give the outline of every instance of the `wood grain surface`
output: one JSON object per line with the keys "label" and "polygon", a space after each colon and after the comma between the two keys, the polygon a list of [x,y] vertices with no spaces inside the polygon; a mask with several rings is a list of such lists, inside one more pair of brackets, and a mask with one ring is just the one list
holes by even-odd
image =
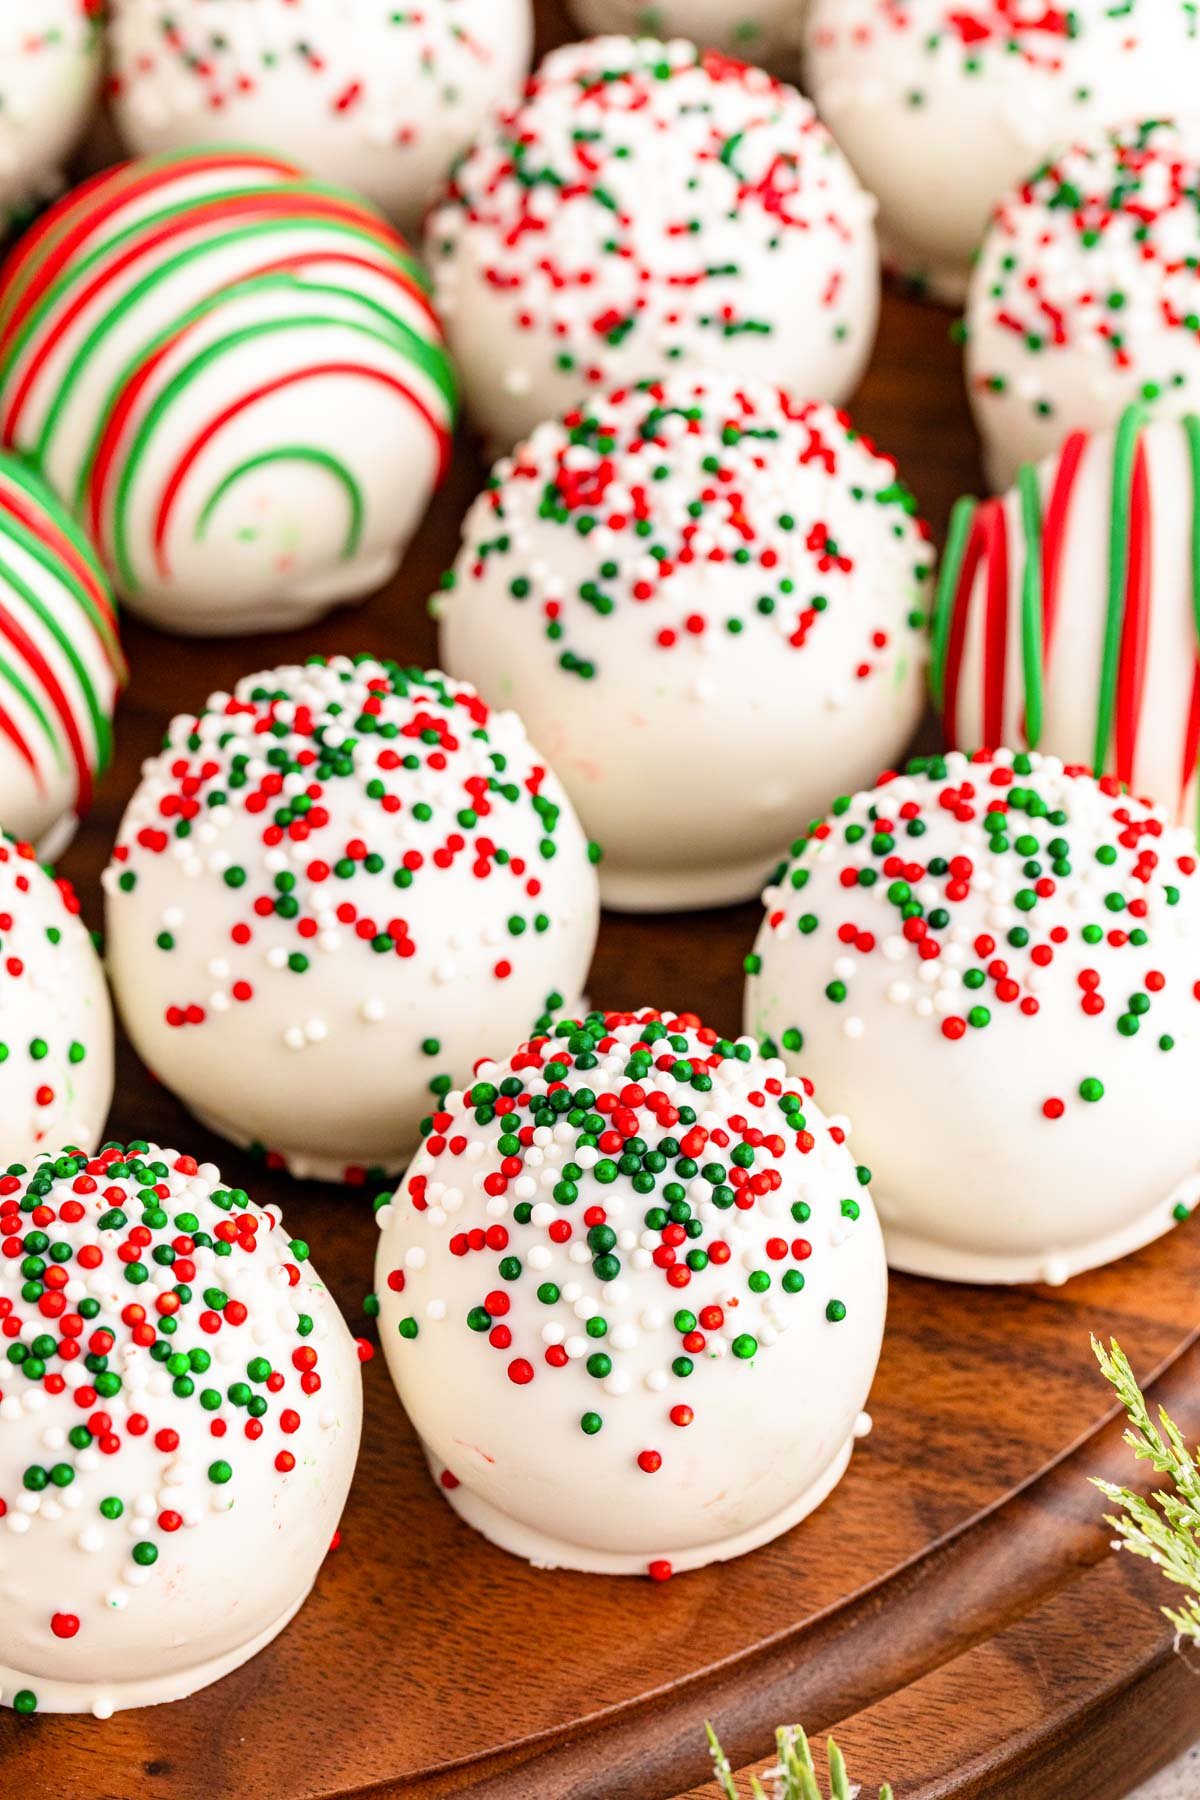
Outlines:
{"label": "wood grain surface", "polygon": [[[743,1560],[659,1584],[533,1571],[471,1534],[437,1495],[379,1357],[366,1367],[367,1424],[342,1539],[299,1618],[253,1664],[188,1701],[110,1719],[0,1714],[0,1796],[61,1800],[277,1800],[470,1794],[492,1800],[711,1800],[702,1720],[716,1720],[735,1765],[762,1766],[777,1721],[801,1717],[815,1733],[834,1727],[866,1784],[891,1776],[902,1800],[1118,1796],[1200,1731],[1200,1685],[1172,1649],[1154,1576],[1111,1554],[1090,1472],[1128,1476],[1130,1464],[1088,1346],[1088,1331],[1114,1332],[1190,1431],[1200,1434],[1200,1349],[1193,1344],[1200,1279],[1200,1223],[1122,1262],[1057,1289],[983,1292],[894,1277],[887,1340],[870,1405],[876,1425],[833,1497],[802,1527]],[[422,663],[436,655],[424,601],[456,549],[458,523],[484,472],[467,442],[397,582],[384,594],[297,637],[183,643],[128,625],[133,684],[118,719],[118,755],[90,820],[61,866],[78,884],[90,924],[100,925],[99,879],[121,810],[169,717],[247,672],[314,651],[367,650]],[[979,477],[948,314],[889,296],[876,359],[853,416],[899,463],[939,536],[952,500]],[[212,1157],[261,1201],[278,1200],[357,1331],[373,1331],[361,1313],[375,1254],[369,1196],[265,1174],[199,1127],[122,1046],[111,1130]],[[596,1003],[691,1008],[726,1033],[740,1029],[741,961],[758,922],[756,905],[684,918],[605,917],[589,990]]]}

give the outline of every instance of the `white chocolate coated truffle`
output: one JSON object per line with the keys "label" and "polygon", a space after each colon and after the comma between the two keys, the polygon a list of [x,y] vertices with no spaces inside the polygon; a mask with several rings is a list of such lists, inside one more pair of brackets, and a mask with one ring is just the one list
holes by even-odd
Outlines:
{"label": "white chocolate coated truffle", "polygon": [[942,298],[959,301],[994,205],[1059,143],[1128,118],[1157,118],[1193,109],[1200,70],[1200,38],[1194,13],[1185,0],[1075,0],[1069,7],[1033,0],[812,0],[806,31],[808,84],[822,115],[867,188],[878,196],[885,255]]}
{"label": "white chocolate coated truffle", "polygon": [[937,1278],[980,1282],[1057,1281],[1125,1254],[1167,1231],[1200,1194],[1193,1099],[1200,1062],[1200,891],[1194,839],[1106,778],[1100,783],[1055,758],[1002,752],[928,758],[835,806],[764,895],[766,917],[749,961],[747,1026],[802,1063],[828,1104],[851,1113],[857,1154],[872,1168],[891,1266]]}
{"label": "white chocolate coated truffle", "polygon": [[217,143],[260,146],[293,158],[314,175],[360,191],[407,227],[415,226],[432,191],[495,105],[514,99],[526,74],[532,45],[531,0],[425,0],[417,7],[398,7],[393,0],[119,0],[110,31],[114,114],[129,149],[141,154]]}
{"label": "white chocolate coated truffle", "polygon": [[62,851],[90,803],[95,778],[109,765],[112,751],[112,716],[125,671],[111,590],[96,555],[62,504],[28,466],[17,458],[0,454],[0,825],[15,837],[36,842],[40,854],[50,859]]}
{"label": "white chocolate coated truffle", "polygon": [[0,1179],[0,1306],[8,1349],[0,1405],[0,1702],[23,1711],[110,1713],[183,1697],[239,1667],[291,1620],[313,1583],[339,1521],[356,1460],[361,1425],[361,1384],[355,1344],[332,1298],[306,1263],[306,1246],[288,1241],[277,1212],[222,1184],[216,1166],[144,1143],[106,1146],[94,1159],[65,1153]]}
{"label": "white chocolate coated truffle", "polygon": [[101,38],[100,9],[84,0],[20,0],[0,13],[0,225],[7,227],[35,204],[50,197],[60,184],[63,165],[83,134],[95,107],[101,69]]}
{"label": "white chocolate coated truffle", "polygon": [[968,296],[966,361],[968,388],[992,486],[1001,490],[1014,479],[1018,465],[1048,456],[1074,431],[1101,431],[1116,425],[1126,406],[1138,402],[1156,417],[1177,417],[1200,406],[1200,123],[1129,123],[1055,153],[1030,179],[1000,202],[972,276]]}
{"label": "white chocolate coated truffle", "polygon": [[113,1023],[103,971],[69,881],[54,877],[38,864],[31,846],[0,836],[0,1139],[5,1158],[29,1160],[44,1149],[68,1144],[90,1151],[99,1140],[113,1093]]}
{"label": "white chocolate coated truffle", "polygon": [[334,657],[252,675],[169,726],[165,751],[145,764],[106,874],[108,963],[122,1018],[143,1060],[205,1121],[236,1142],[264,1148],[297,1174],[352,1180],[401,1168],[438,1093],[465,1078],[478,1051],[516,1041],[546,1009],[581,991],[598,929],[597,883],[591,855],[570,803],[510,712],[492,714],[472,689],[441,677],[361,658]]}
{"label": "white chocolate coated truffle", "polygon": [[1022,471],[1018,485],[1002,499],[960,501],[940,573],[934,635],[933,686],[948,746],[1001,742],[1045,751],[1111,774],[1185,823],[1196,825],[1200,730],[1200,570],[1193,551],[1200,525],[1200,420],[1151,423],[1134,407],[1113,432],[1070,435],[1058,454]]}
{"label": "white chocolate coated truffle", "polygon": [[678,364],[715,363],[732,377],[775,379],[808,396],[841,401],[857,384],[873,343],[880,294],[872,205],[806,99],[761,71],[699,51],[689,43],[608,37],[555,49],[535,71],[521,105],[499,114],[455,171],[446,199],[428,217],[425,242],[438,301],[475,423],[503,448],[592,389],[659,375]]}
{"label": "white chocolate coated truffle", "polygon": [[419,270],[401,238],[366,202],[303,177],[293,165],[251,152],[217,151],[134,161],[87,182],[49,211],[12,254],[0,298],[0,434],[35,463],[84,525],[130,609],[164,628],[187,633],[230,633],[298,627],[390,578],[446,464],[455,405],[453,376]]}
{"label": "white chocolate coated truffle", "polygon": [[568,789],[590,834],[605,847],[600,881],[606,903],[631,909],[692,908],[744,899],[757,892],[781,849],[840,784],[869,781],[905,748],[921,710],[931,552],[894,466],[827,404],[796,402],[775,386],[682,370],[666,379],[585,401],[560,423],[542,425],[498,467],[467,518],[455,572],[440,597],[442,659],[495,704],[513,705]]}
{"label": "white chocolate coated truffle", "polygon": [[502,1061],[479,1064],[469,1090],[449,1096],[397,1194],[381,1211],[377,1274],[381,1337],[393,1377],[447,1501],[489,1540],[541,1566],[662,1577],[740,1555],[788,1530],[823,1500],[844,1473],[878,1358],[887,1297],[883,1247],[870,1197],[838,1126],[826,1119],[804,1083],[746,1041],[721,1040],[694,1017],[646,1010],[561,1023]]}
{"label": "white chocolate coated truffle", "polygon": [[583,33],[645,35],[661,39],[683,37],[706,49],[714,49],[790,75],[799,61],[804,0],[569,0],[569,11]]}

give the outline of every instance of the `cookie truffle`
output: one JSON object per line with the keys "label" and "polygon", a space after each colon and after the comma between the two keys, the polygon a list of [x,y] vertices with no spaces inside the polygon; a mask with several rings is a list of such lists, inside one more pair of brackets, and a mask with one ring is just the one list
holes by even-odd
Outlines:
{"label": "cookie truffle", "polygon": [[1056,1281],[1123,1255],[1163,1233],[1193,1206],[1200,1188],[1193,1102],[1200,1065],[1200,893],[1194,839],[1107,777],[1099,780],[1050,756],[1002,751],[925,759],[832,807],[763,896],[767,914],[748,964],[747,1024],[814,1079],[825,1102],[850,1114],[857,1151],[874,1169],[891,1265],[931,1277],[979,1282]]}
{"label": "cookie truffle", "polygon": [[584,402],[557,424],[542,425],[497,469],[466,520],[460,557],[440,597],[442,660],[496,703],[513,704],[567,787],[589,832],[605,846],[601,888],[607,904],[636,909],[700,907],[756,894],[782,848],[842,781],[865,782],[905,748],[922,706],[929,547],[893,465],[828,405],[797,401],[765,383],[684,372]]}
{"label": "cookie truffle", "polygon": [[646,1010],[562,1022],[500,1062],[480,1062],[466,1091],[448,1095],[398,1193],[381,1209],[377,1271],[381,1336],[395,1383],[447,1501],[492,1542],[541,1566],[662,1578],[742,1554],[788,1530],[827,1496],[845,1470],[878,1357],[887,1295],[882,1241],[869,1194],[839,1127],[814,1103],[810,1086],[744,1040],[726,1041],[694,1018]]}
{"label": "cookie truffle", "polygon": [[112,749],[112,715],[125,674],[112,595],[102,566],[70,515],[46,485],[21,460],[0,454],[0,825],[18,838],[34,840],[47,858],[62,852],[90,803],[95,778],[108,767]]}
{"label": "cookie truffle", "polygon": [[808,82],[818,107],[866,186],[878,196],[885,254],[911,278],[944,298],[959,300],[993,206],[1055,146],[1129,118],[1157,118],[1193,109],[1200,70],[1200,39],[1190,7],[1177,0],[1077,0],[1069,7],[1024,0],[812,0],[806,30]]}
{"label": "cookie truffle", "polygon": [[806,100],[760,71],[683,43],[608,37],[556,49],[541,63],[520,106],[500,113],[457,168],[445,202],[431,212],[425,236],[438,300],[475,422],[501,448],[546,419],[558,416],[588,390],[661,374],[675,365],[714,362],[730,376],[779,380],[807,397],[842,401],[856,385],[872,345],[878,308],[878,272],[871,203]]}
{"label": "cookie truffle", "polygon": [[131,610],[172,631],[229,633],[295,627],[382,584],[393,571],[446,463],[454,405],[453,377],[421,277],[401,238],[365,202],[306,179],[290,164],[252,153],[215,151],[135,161],[95,178],[53,208],[13,252],[0,296],[0,437],[35,461],[94,540]]}
{"label": "cookie truffle", "polygon": [[752,61],[756,64],[790,72],[799,61],[803,0],[570,0],[569,10],[583,33],[649,35],[658,38],[684,37],[703,47]]}
{"label": "cookie truffle", "polygon": [[490,1045],[499,1053],[567,992],[580,993],[597,933],[598,898],[592,854],[563,790],[531,746],[515,714],[491,712],[473,690],[443,677],[363,658],[334,657],[251,675],[170,724],[162,754],[146,763],[105,876],[109,967],[119,1007],[134,1044],[151,1069],[213,1128],[302,1174],[361,1181],[369,1170],[397,1171],[419,1138],[419,1121]]}
{"label": "cookie truffle", "polygon": [[143,153],[215,143],[260,145],[294,158],[315,176],[359,190],[405,226],[416,226],[427,199],[493,107],[516,97],[528,68],[532,38],[531,0],[427,0],[418,8],[400,8],[384,0],[121,0],[111,27],[112,103],[120,133],[133,151]]}
{"label": "cookie truffle", "polygon": [[1116,424],[1127,404],[1142,403],[1157,416],[1177,416],[1200,405],[1200,126],[1156,122],[1124,125],[1057,154],[999,205],[971,279],[967,312],[967,385],[994,487],[1007,487],[1020,464],[1050,455],[1073,430],[1103,430]]}
{"label": "cookie truffle", "polygon": [[308,1246],[287,1237],[275,1207],[257,1207],[243,1190],[223,1185],[217,1167],[144,1142],[106,1145],[93,1159],[70,1150],[0,1176],[0,1312],[8,1345],[0,1413],[0,1701],[20,1712],[111,1712],[181,1698],[239,1667],[274,1638],[306,1599],[337,1526],[356,1460],[361,1422],[361,1385],[355,1344],[332,1299],[306,1262]]}
{"label": "cookie truffle", "polygon": [[4,8],[0,23],[0,233],[21,222],[39,202],[49,199],[61,182],[62,167],[84,132],[94,111],[101,70],[101,8],[87,0],[23,0]]}
{"label": "cookie truffle", "polygon": [[1018,485],[1002,499],[961,501],[954,513],[940,576],[933,642],[932,686],[950,748],[997,741],[1042,750],[1111,774],[1193,826],[1197,818],[1197,758],[1200,751],[1200,564],[1193,551],[1200,528],[1200,419],[1148,424],[1141,409],[1132,408],[1114,432],[1070,435],[1058,455],[1020,471]]}
{"label": "cookie truffle", "polygon": [[100,1139],[113,1092],[113,1031],[111,1009],[102,969],[71,884],[40,867],[31,846],[0,835],[0,1138],[6,1157],[30,1159],[44,1149],[70,1143],[90,1151]]}

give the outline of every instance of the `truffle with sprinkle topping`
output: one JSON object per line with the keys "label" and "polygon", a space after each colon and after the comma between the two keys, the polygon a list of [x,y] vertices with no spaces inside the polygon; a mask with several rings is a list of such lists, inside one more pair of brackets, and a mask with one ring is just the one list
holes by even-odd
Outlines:
{"label": "truffle with sprinkle topping", "polygon": [[1153,417],[1172,418],[1200,409],[1200,123],[1130,123],[1058,152],[999,204],[970,281],[966,356],[969,391],[993,486],[1002,489],[1012,480],[1019,464],[1049,455],[1072,433],[1114,427],[1128,404],[1140,404]]}
{"label": "truffle with sprinkle topping", "polygon": [[815,1079],[827,1103],[851,1112],[857,1149],[875,1168],[878,1200],[892,1266],[939,1278],[984,1282],[1057,1281],[1128,1253],[1169,1229],[1200,1196],[1193,1100],[1200,1067],[1200,888],[1194,839],[1108,777],[1099,780],[1050,756],[1000,751],[922,759],[868,791],[840,799],[797,845],[764,896],[766,916],[748,964],[746,1024]]}
{"label": "truffle with sprinkle topping", "polygon": [[960,300],[993,206],[1058,144],[1130,118],[1149,118],[1193,110],[1200,69],[1200,17],[1192,0],[1076,0],[1067,5],[1046,0],[813,0],[806,25],[807,73],[818,107],[866,186],[879,197],[885,252],[906,274],[948,300]]}
{"label": "truffle with sprinkle topping", "polygon": [[477,1064],[469,1086],[446,1097],[399,1191],[381,1203],[377,1277],[381,1335],[393,1377],[446,1499],[487,1538],[538,1565],[660,1578],[742,1554],[789,1529],[824,1499],[845,1471],[879,1353],[887,1290],[882,1247],[864,1168],[855,1165],[842,1123],[824,1117],[807,1083],[745,1040],[725,1041],[694,1017],[646,1010],[561,1021],[502,1060]]}
{"label": "truffle with sprinkle topping", "polygon": [[97,1716],[183,1697],[243,1664],[286,1625],[308,1594],[336,1528],[356,1461],[362,1393],[354,1342],[330,1296],[307,1264],[307,1245],[286,1237],[276,1208],[255,1206],[243,1190],[223,1186],[217,1167],[144,1142],[107,1145],[92,1158],[71,1149],[0,1174],[0,1322],[8,1347],[0,1387],[0,1702],[22,1713],[90,1711]]}
{"label": "truffle with sprinkle topping", "polygon": [[879,284],[872,203],[806,99],[761,71],[683,42],[606,37],[554,50],[535,71],[521,105],[500,113],[455,170],[445,201],[428,216],[425,239],[438,303],[475,421],[500,448],[596,389],[660,374],[678,364],[714,363],[733,377],[776,379],[806,397],[842,401],[858,382],[874,339]]}
{"label": "truffle with sprinkle topping", "polygon": [[515,98],[528,68],[532,36],[531,0],[423,0],[419,6],[397,6],[394,0],[120,0],[110,29],[111,97],[118,128],[131,149],[140,154],[216,143],[261,145],[295,158],[316,176],[361,191],[405,226],[417,226],[429,195],[495,104]]}
{"label": "truffle with sprinkle topping", "polygon": [[0,8],[0,232],[23,221],[61,185],[63,169],[94,112],[101,72],[102,7],[93,0],[20,0],[19,4]]}
{"label": "truffle with sprinkle topping", "polygon": [[79,902],[69,882],[40,867],[31,846],[0,835],[0,1140],[7,1156],[30,1159],[43,1150],[70,1141],[91,1150],[100,1139],[113,1092],[113,1030],[111,1009],[101,964],[80,915]]}
{"label": "truffle with sprinkle topping", "polygon": [[769,384],[683,371],[581,403],[559,423],[542,425],[497,468],[465,522],[461,554],[439,597],[442,659],[495,703],[513,704],[567,787],[589,832],[603,843],[602,890],[606,903],[631,909],[691,908],[748,898],[757,891],[779,850],[840,781],[864,781],[905,748],[920,710],[930,549],[895,465],[827,404],[802,403]]}
{"label": "truffle with sprinkle topping", "polygon": [[156,1074],[216,1130],[301,1174],[362,1181],[369,1169],[399,1170],[440,1094],[464,1078],[481,1044],[501,1048],[584,982],[596,934],[598,905],[594,857],[566,797],[512,713],[492,713],[471,687],[365,656],[321,658],[252,675],[170,724],[163,752],[145,765],[106,874],[109,966],[118,1003],[135,1046]]}

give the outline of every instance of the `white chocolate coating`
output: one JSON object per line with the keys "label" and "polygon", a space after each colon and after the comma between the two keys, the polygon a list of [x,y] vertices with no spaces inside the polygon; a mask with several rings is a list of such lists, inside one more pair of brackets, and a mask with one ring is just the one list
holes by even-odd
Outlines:
{"label": "white chocolate coating", "polygon": [[1145,425],[1145,415],[1134,408],[1116,430],[1069,438],[1059,454],[1022,473],[1021,484],[1001,500],[960,502],[939,582],[933,678],[947,744],[964,748],[991,741],[1036,748],[1115,775],[1185,824],[1197,823],[1197,754],[1200,747],[1200,571],[1194,561],[1200,489],[1200,424],[1194,419]]}
{"label": "white chocolate coating", "polygon": [[1020,464],[1051,455],[1072,430],[1101,431],[1116,425],[1126,406],[1139,402],[1155,417],[1174,418],[1200,407],[1200,201],[1200,122],[1125,124],[1057,153],[1023,186],[1004,197],[989,228],[968,292],[966,362],[969,396],[984,446],[989,479],[998,491],[1010,485]]}
{"label": "white chocolate coating", "polygon": [[95,553],[51,490],[20,459],[0,454],[0,823],[13,837],[34,842],[45,859],[60,854],[90,803],[94,780],[109,764],[112,747],[111,719],[125,674],[111,589]]}
{"label": "white chocolate coating", "polygon": [[1184,0],[1136,0],[1115,7],[1106,0],[1076,0],[1068,7],[1029,0],[812,0],[806,27],[807,78],[819,110],[867,188],[878,196],[885,252],[910,276],[946,299],[959,301],[993,206],[1056,145],[1126,118],[1159,118],[1194,108],[1200,56],[1196,16]]}
{"label": "white chocolate coating", "polygon": [[31,1159],[49,1146],[76,1145],[89,1152],[99,1141],[113,1092],[113,1029],[111,1008],[102,968],[69,882],[53,877],[36,862],[31,846],[0,837],[0,1134],[5,1159]]}
{"label": "white chocolate coating", "polygon": [[695,1019],[647,1011],[604,1015],[539,1036],[502,1062],[478,1064],[471,1090],[449,1096],[394,1199],[381,1210],[377,1273],[381,1338],[393,1377],[447,1500],[491,1540],[540,1566],[662,1577],[736,1556],[786,1530],[822,1499],[843,1473],[878,1358],[886,1301],[886,1272],[875,1210],[838,1125],[826,1120],[804,1081],[788,1079],[782,1061],[760,1057],[748,1041],[722,1042]]}
{"label": "white chocolate coating", "polygon": [[692,908],[746,899],[757,892],[784,844],[823,807],[837,784],[869,781],[905,748],[921,710],[931,551],[894,467],[827,404],[800,404],[768,384],[680,370],[665,381],[586,401],[562,423],[544,424],[497,468],[467,517],[452,582],[440,595],[442,660],[494,703],[514,707],[566,786],[589,833],[605,847],[600,886],[606,904],[637,910]]}
{"label": "white chocolate coating", "polygon": [[799,63],[802,13],[806,0],[570,0],[569,10],[583,35],[621,34],[667,39],[681,36],[703,48],[714,49],[791,76]]}
{"label": "white chocolate coating", "polygon": [[94,8],[82,0],[18,0],[0,11],[0,223],[6,228],[21,218],[31,206],[50,198],[60,185],[63,166],[83,134],[95,107],[101,68],[101,28]]}
{"label": "white chocolate coating", "polygon": [[610,37],[555,49],[535,71],[523,102],[480,135],[426,224],[426,247],[438,301],[475,423],[501,449],[576,402],[580,393],[714,360],[729,375],[776,380],[803,395],[841,401],[855,388],[873,344],[880,295],[873,206],[806,99],[758,70],[698,51],[688,42]]}
{"label": "white chocolate coating", "polygon": [[255,145],[293,158],[312,174],[363,193],[406,228],[416,228],[429,196],[495,105],[515,99],[528,68],[532,45],[531,0],[422,0],[420,7],[399,7],[390,0],[118,0],[110,33],[115,118],[129,149],[139,154],[211,144]]}
{"label": "white chocolate coating", "polygon": [[1193,1096],[1200,1062],[1200,889],[1193,838],[1144,806],[1053,757],[934,758],[835,808],[764,895],[765,916],[749,966],[746,1023],[802,1063],[830,1104],[853,1113],[856,1151],[873,1171],[891,1265],[934,1277],[983,1282],[1056,1281],[1114,1258],[1164,1233],[1200,1196]]}
{"label": "white chocolate coating", "polygon": [[231,633],[295,627],[382,584],[392,574],[446,464],[456,400],[453,376],[420,273],[402,240],[367,203],[303,178],[293,165],[251,152],[215,151],[126,164],[85,184],[46,215],[15,251],[0,300],[0,434],[35,463],[89,532],[129,609],[172,631]]}
{"label": "white chocolate coating", "polygon": [[[287,1237],[275,1208],[258,1209],[242,1191],[223,1187],[217,1167],[144,1144],[39,1163],[31,1176],[0,1178],[0,1240],[18,1250],[0,1265],[7,1340],[26,1351],[21,1363],[6,1362],[0,1406],[0,1702],[23,1711],[92,1711],[96,1716],[182,1697],[242,1664],[282,1629],[308,1594],[338,1524],[357,1456],[361,1422],[361,1384],[355,1344],[330,1295]],[[42,1263],[45,1306],[22,1295],[30,1255]]]}
{"label": "white chocolate coating", "polygon": [[296,1173],[362,1181],[369,1171],[401,1169],[439,1088],[463,1079],[481,1046],[511,1043],[546,1009],[581,991],[598,929],[597,880],[587,844],[570,804],[511,713],[492,714],[469,687],[369,659],[339,657],[244,677],[231,696],[214,694],[200,716],[174,719],[162,754],[146,762],[105,877],[109,968],[122,1018],[142,1058],[197,1114],[234,1141],[264,1148]]}

